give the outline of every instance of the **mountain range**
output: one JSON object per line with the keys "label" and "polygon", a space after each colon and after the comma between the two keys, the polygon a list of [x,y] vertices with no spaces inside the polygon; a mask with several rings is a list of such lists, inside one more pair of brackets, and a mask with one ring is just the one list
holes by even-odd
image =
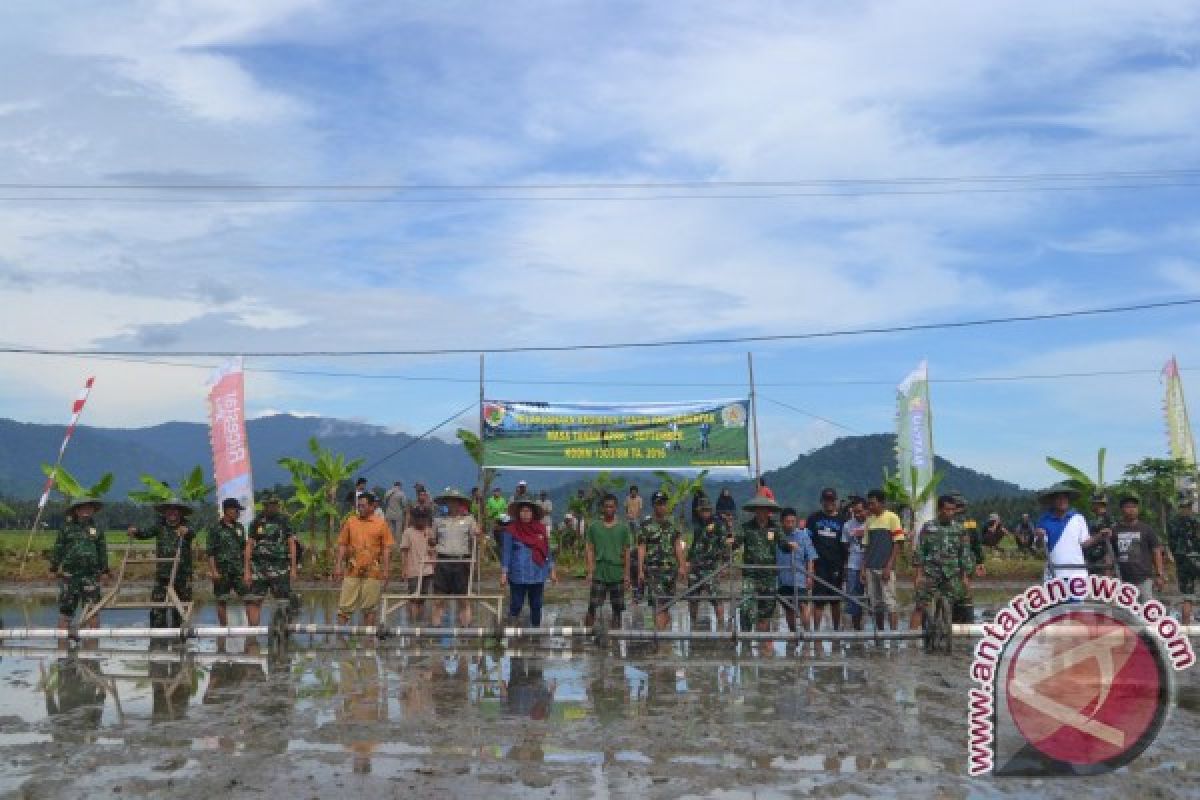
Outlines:
{"label": "mountain range", "polygon": [[[420,439],[367,424],[334,419],[281,414],[249,420],[247,426],[256,488],[289,483],[288,473],[276,463],[282,456],[308,457],[307,440],[314,436],[325,446],[348,457],[365,459],[365,475],[372,486],[385,486],[402,479],[408,490],[418,480],[433,488],[452,485],[468,488],[476,483],[477,469],[460,445],[433,438]],[[171,422],[144,428],[120,429],[79,426],[66,453],[65,466],[87,485],[107,471],[115,472],[114,497],[139,487],[138,476],[145,472],[174,485],[197,464],[212,474],[207,425],[197,423]],[[788,466],[766,472],[764,477],[780,499],[810,505],[824,486],[832,486],[843,492],[862,491],[881,483],[883,466],[894,467],[894,436],[886,434],[845,437],[793,460]],[[0,495],[19,498],[37,497],[44,480],[39,464],[52,460],[64,435],[64,426],[22,423],[0,417]],[[968,498],[1021,496],[1022,487],[937,458],[937,466],[946,472],[943,488],[959,490]],[[549,490],[557,505],[586,480],[579,473],[541,471],[524,475],[535,488]],[[728,486],[739,500],[753,494],[752,480],[709,482],[716,490]],[[514,472],[502,474],[500,484],[508,491],[522,475]],[[655,479],[647,473],[628,477],[644,487],[653,486]]]}

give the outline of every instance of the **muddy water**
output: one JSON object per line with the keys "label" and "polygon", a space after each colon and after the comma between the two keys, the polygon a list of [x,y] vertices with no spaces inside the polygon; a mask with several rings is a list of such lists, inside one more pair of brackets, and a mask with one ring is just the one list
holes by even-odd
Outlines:
{"label": "muddy water", "polygon": [[[250,642],[227,642],[221,655],[213,642],[197,643],[192,654],[130,642],[107,642],[100,650],[15,652],[10,647],[0,654],[0,793],[17,797],[148,796],[195,797],[411,797],[794,797],[1078,796],[1082,792],[1144,797],[1200,796],[1200,761],[1193,736],[1200,718],[1200,682],[1193,671],[1180,677],[1179,702],[1159,739],[1138,761],[1114,775],[1082,780],[969,779],[965,774],[966,656],[929,656],[915,646],[746,646],[675,644],[505,650],[453,646],[448,642],[389,642],[381,649],[346,640],[301,641],[283,662],[269,659]],[[8,625],[52,625],[55,612],[48,597],[0,602],[0,614]],[[312,592],[304,616],[323,621],[331,612],[331,598]],[[578,620],[576,610],[553,611],[559,624]],[[112,624],[141,623],[140,615],[113,617]],[[213,609],[204,608],[198,620],[209,622]]]}

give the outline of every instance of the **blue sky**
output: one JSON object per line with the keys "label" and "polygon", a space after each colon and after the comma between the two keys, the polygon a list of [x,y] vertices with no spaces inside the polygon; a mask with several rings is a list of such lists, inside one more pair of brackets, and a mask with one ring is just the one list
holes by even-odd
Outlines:
{"label": "blue sky", "polygon": [[[7,3],[0,12],[0,173],[5,183],[509,184],[931,178],[1200,169],[1200,10],[1194,2],[1091,2],[1085,15],[1064,4],[824,3],[379,3],[274,0],[251,3]],[[1200,191],[1181,188],[755,199],[665,199],[632,192],[342,193],[403,202],[320,203],[313,193],[271,195],[272,203],[230,202],[231,192],[189,193],[190,202],[110,202],[84,191],[4,190],[0,204],[0,342],[68,348],[197,349],[377,349],[498,346],[787,333],[1055,311],[1200,296]],[[1148,369],[1148,373],[1104,378],[934,385],[935,445],[943,456],[1031,486],[1052,480],[1045,453],[1088,464],[1107,445],[1113,467],[1165,450],[1157,368],[1177,353],[1191,397],[1200,396],[1196,311],[1184,309],[1027,325],[754,346],[765,466],[778,466],[842,433],[890,430],[894,385],[923,357],[935,378]],[[475,400],[475,357],[251,361],[257,367],[457,379],[410,381],[251,373],[249,410],[320,413],[418,432]],[[491,396],[519,399],[679,400],[738,395],[745,380],[745,347],[490,357]],[[59,423],[85,374],[98,376],[87,422],[128,427],[204,416],[202,368],[0,355],[0,416]]]}

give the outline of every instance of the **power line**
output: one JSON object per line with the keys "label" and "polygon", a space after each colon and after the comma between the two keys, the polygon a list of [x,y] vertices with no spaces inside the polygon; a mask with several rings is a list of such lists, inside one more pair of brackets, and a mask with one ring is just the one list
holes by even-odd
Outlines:
{"label": "power line", "polygon": [[818,420],[854,434],[861,434],[861,432],[855,429],[830,419],[766,396],[760,393],[759,397],[781,407]]}
{"label": "power line", "polygon": [[506,347],[440,348],[416,350],[284,351],[158,351],[113,349],[85,350],[14,346],[0,347],[0,353],[36,355],[207,357],[329,358],[395,356],[428,356],[587,351],[626,349],[643,349],[808,340],[884,334],[956,329],[1128,313],[1200,305],[1200,297],[1175,300],[1038,314],[892,326],[870,327],[801,333],[719,337],[641,342],[622,342],[587,344],[511,346]]}
{"label": "power line", "polygon": [[1070,181],[1175,179],[1200,176],[1200,169],[1159,169],[1151,170],[1052,172],[999,175],[922,176],[878,178],[749,179],[658,181],[572,181],[529,183],[410,183],[396,182],[362,183],[307,182],[303,183],[213,182],[135,182],[113,183],[77,182],[0,182],[0,190],[173,191],[222,191],[245,192],[280,191],[471,191],[620,190],[704,189],[715,188],[771,188],[867,185],[871,186],[973,183],[1005,183],[1061,180]]}
{"label": "power line", "polygon": [[[543,386],[579,386],[633,388],[732,388],[747,387],[747,382],[697,381],[640,381],[510,378],[489,378],[486,385]],[[1001,375],[984,375],[932,378],[929,383],[941,385],[1059,380],[1067,379],[1120,377],[1139,375],[1159,375],[1162,370],[1150,368],[1121,369]],[[422,376],[391,373],[371,373],[262,367],[245,365],[246,372],[306,377],[319,377],[430,383],[465,384],[478,384],[478,377]],[[820,379],[797,382],[755,381],[758,387],[789,388],[856,386],[893,386],[897,381],[886,379],[847,378],[840,380]],[[114,356],[71,354],[49,354],[53,357],[75,358],[182,368],[211,371],[219,365]],[[1200,371],[1200,367],[1182,366],[1182,371]]]}
{"label": "power line", "polygon": [[435,425],[387,455],[360,470],[360,474],[364,474],[381,465],[397,455],[412,447],[446,425],[462,416],[476,406],[474,402]]}
{"label": "power line", "polygon": [[1068,185],[1038,185],[963,187],[951,187],[936,189],[852,189],[828,191],[734,193],[550,195],[464,195],[433,197],[325,197],[320,196],[233,198],[174,197],[57,196],[0,196],[0,203],[82,203],[99,202],[117,204],[220,204],[224,205],[305,204],[384,205],[391,204],[412,205],[505,202],[632,202],[674,200],[772,200],[814,198],[848,198],[1030,193],[1046,192],[1117,191],[1147,189],[1193,188],[1200,186],[1200,182],[1190,181],[1154,182],[1117,184],[1103,183]]}

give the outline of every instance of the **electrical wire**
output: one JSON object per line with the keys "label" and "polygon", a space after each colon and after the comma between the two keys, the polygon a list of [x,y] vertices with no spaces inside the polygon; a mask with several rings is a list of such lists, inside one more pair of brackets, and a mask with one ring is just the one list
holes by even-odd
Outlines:
{"label": "electrical wire", "polygon": [[498,347],[438,348],[414,350],[280,351],[223,351],[209,350],[189,351],[104,349],[96,350],[63,349],[22,346],[0,346],[0,353],[31,355],[210,357],[319,358],[398,356],[428,356],[590,351],[628,349],[644,349],[809,340],[861,336],[866,335],[958,329],[1128,313],[1200,305],[1200,297],[1175,300],[1037,314],[955,321],[846,329],[788,334],[771,334],[637,342],[587,343],[559,345],[537,345]]}

